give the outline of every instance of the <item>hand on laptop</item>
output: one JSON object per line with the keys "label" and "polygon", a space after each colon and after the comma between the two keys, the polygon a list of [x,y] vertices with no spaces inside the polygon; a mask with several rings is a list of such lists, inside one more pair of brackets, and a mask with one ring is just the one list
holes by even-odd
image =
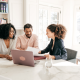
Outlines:
{"label": "hand on laptop", "polygon": [[41,51],[39,51],[38,54],[41,54]]}

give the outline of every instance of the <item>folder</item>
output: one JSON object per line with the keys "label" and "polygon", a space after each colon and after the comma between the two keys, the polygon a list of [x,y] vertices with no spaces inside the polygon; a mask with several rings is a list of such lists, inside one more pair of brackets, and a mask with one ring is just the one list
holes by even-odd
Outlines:
{"label": "folder", "polygon": [[47,58],[44,56],[34,56],[34,60],[41,60]]}

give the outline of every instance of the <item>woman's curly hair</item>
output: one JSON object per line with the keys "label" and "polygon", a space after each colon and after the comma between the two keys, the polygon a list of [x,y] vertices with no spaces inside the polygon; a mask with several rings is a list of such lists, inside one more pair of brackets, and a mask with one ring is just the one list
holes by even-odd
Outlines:
{"label": "woman's curly hair", "polygon": [[52,24],[47,27],[47,29],[51,30],[50,31],[55,33],[55,37],[57,37],[59,39],[64,39],[67,31],[65,27],[66,26],[64,26],[60,24]]}
{"label": "woman's curly hair", "polygon": [[14,26],[10,23],[6,23],[8,24],[1,24],[0,27],[0,38],[3,39],[8,39],[9,35],[9,33],[12,27],[14,30],[14,34],[12,39],[14,39],[16,34],[16,30]]}

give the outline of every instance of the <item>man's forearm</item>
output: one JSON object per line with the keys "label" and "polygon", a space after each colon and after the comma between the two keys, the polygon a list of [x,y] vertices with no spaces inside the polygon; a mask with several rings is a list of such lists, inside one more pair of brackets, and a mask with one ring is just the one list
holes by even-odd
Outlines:
{"label": "man's forearm", "polygon": [[26,50],[21,48],[20,48],[16,48],[20,50]]}

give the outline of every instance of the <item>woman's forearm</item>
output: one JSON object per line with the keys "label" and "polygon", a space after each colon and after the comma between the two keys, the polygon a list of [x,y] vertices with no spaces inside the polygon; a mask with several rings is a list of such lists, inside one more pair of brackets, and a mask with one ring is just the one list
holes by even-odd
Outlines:
{"label": "woman's forearm", "polygon": [[11,59],[13,58],[8,55],[0,54],[0,58],[5,58],[9,60],[13,60]]}
{"label": "woman's forearm", "polygon": [[5,55],[4,54],[0,54],[0,58],[5,58]]}

